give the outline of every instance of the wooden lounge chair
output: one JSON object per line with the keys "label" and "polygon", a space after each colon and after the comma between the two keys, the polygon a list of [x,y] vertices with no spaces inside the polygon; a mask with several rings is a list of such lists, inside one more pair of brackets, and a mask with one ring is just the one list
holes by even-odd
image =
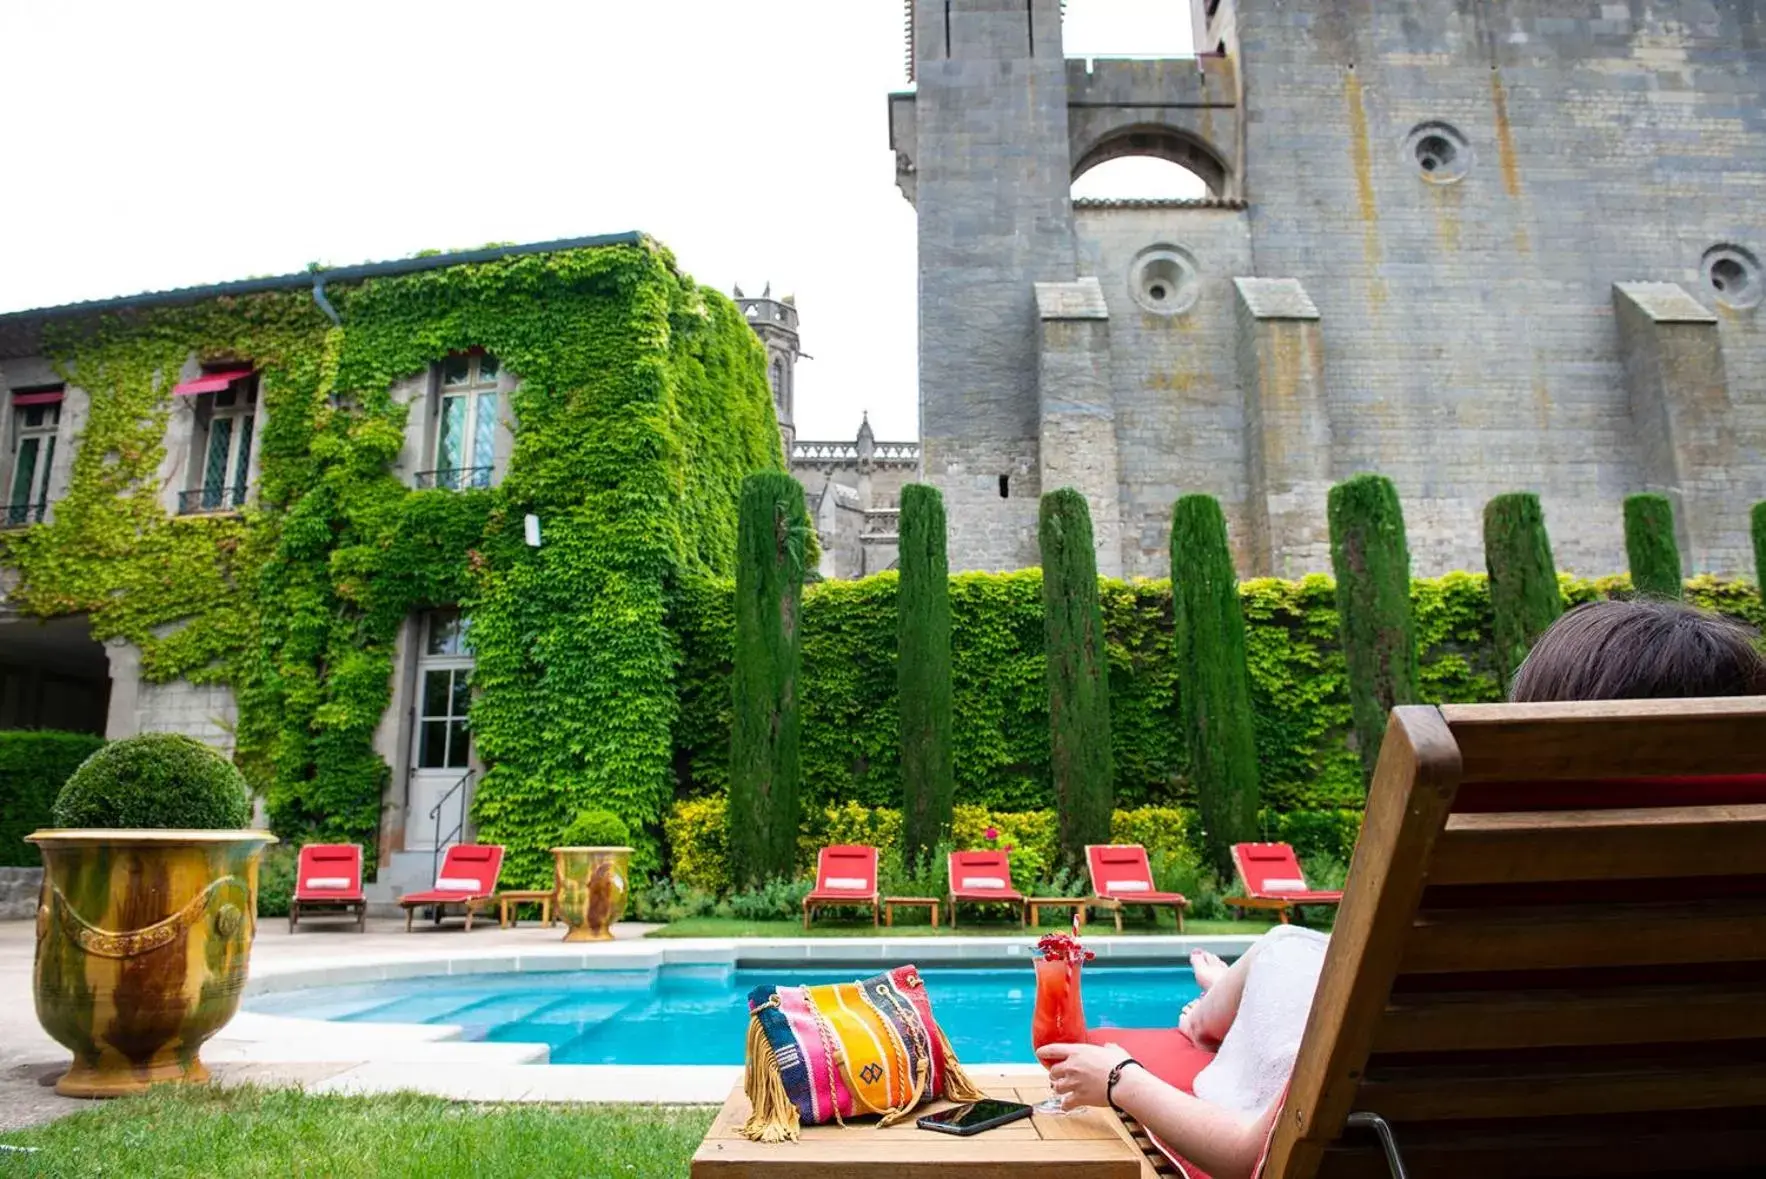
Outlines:
{"label": "wooden lounge chair", "polygon": [[1008,853],[1002,850],[977,851],[951,852],[948,858],[949,882],[950,926],[954,929],[957,924],[957,912],[959,903],[982,904],[1003,904],[1017,909],[1021,927],[1025,922],[1026,897],[1012,886]]}
{"label": "wooden lounge chair", "polygon": [[1116,932],[1122,932],[1122,911],[1125,906],[1171,906],[1175,911],[1179,933],[1184,930],[1184,913],[1189,901],[1180,893],[1159,891],[1154,883],[1147,854],[1143,846],[1138,845],[1088,845],[1086,851],[1093,893],[1089,906],[1113,912]]}
{"label": "wooden lounge chair", "polygon": [[310,844],[300,847],[294,888],[289,907],[289,932],[293,933],[304,910],[310,917],[314,911],[348,914],[353,910],[358,932],[365,930],[366,901],[363,883],[363,850],[359,844]]}
{"label": "wooden lounge chair", "polygon": [[459,906],[464,910],[466,932],[470,931],[475,912],[493,905],[504,852],[500,845],[468,845],[460,844],[447,849],[434,889],[403,895],[398,902],[407,912],[407,932],[411,931],[415,909],[432,905],[435,910],[435,922],[439,925],[447,906]]}
{"label": "wooden lounge chair", "polygon": [[870,907],[875,927],[879,925],[878,854],[876,848],[857,845],[835,845],[820,849],[815,887],[803,900],[804,928],[809,929],[814,910],[834,906]]}
{"label": "wooden lounge chair", "polygon": [[[1291,1081],[1259,1173],[1266,1179],[1374,1176],[1756,1176],[1766,1174],[1766,697],[1555,704],[1398,707],[1390,719],[1345,893]],[[1112,1033],[1139,1054],[1131,1037],[1178,1037],[1171,1031]]]}
{"label": "wooden lounge chair", "polygon": [[1293,848],[1287,843],[1241,843],[1233,845],[1232,855],[1242,890],[1240,895],[1225,898],[1224,904],[1239,909],[1263,909],[1276,911],[1282,924],[1288,923],[1290,909],[1297,915],[1303,906],[1339,905],[1343,892],[1309,889]]}
{"label": "wooden lounge chair", "polygon": [[1410,1175],[1766,1175],[1766,698],[1397,708],[1389,724],[1345,896],[1284,1108],[1278,1117],[1264,1174],[1285,1177],[1389,1174],[1378,1135],[1389,1132]]}

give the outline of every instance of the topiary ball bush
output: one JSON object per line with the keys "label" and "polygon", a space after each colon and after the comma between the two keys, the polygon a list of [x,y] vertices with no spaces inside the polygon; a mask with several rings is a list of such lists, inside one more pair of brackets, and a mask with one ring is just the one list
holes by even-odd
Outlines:
{"label": "topiary ball bush", "polygon": [[183,734],[151,733],[115,741],[94,753],[73,772],[57,796],[51,817],[59,828],[156,829],[240,829],[249,823],[250,808],[246,783],[239,769],[213,749]]}
{"label": "topiary ball bush", "polygon": [[566,831],[559,846],[568,847],[612,847],[629,846],[630,834],[627,824],[615,814],[604,810],[592,809],[580,813],[577,818]]}

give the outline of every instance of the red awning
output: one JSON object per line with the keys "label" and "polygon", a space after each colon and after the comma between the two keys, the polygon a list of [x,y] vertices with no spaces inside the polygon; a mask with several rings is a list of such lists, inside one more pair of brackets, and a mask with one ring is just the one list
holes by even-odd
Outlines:
{"label": "red awning", "polygon": [[12,404],[16,407],[56,404],[64,401],[64,392],[61,388],[53,390],[25,392],[14,394],[12,398]]}
{"label": "red awning", "polygon": [[235,381],[251,376],[254,370],[249,368],[207,372],[196,379],[178,384],[171,390],[175,396],[185,396],[219,392],[224,390]]}

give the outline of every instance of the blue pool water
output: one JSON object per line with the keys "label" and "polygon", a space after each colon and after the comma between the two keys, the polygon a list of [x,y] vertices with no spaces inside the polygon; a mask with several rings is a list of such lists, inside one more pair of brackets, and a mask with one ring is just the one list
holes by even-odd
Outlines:
{"label": "blue pool water", "polygon": [[[870,972],[849,969],[834,971],[754,970],[712,966],[666,966],[656,971],[605,971],[459,976],[304,989],[260,996],[245,1003],[248,1011],[340,1021],[462,1025],[465,1039],[548,1044],[553,1063],[630,1064],[741,1064],[747,1027],[746,996],[754,986],[846,982]],[[935,1013],[962,1060],[1001,1063],[1033,1061],[1030,1033],[1035,978],[1028,963],[1020,967],[993,969],[930,969],[922,971]],[[1182,1006],[1200,992],[1188,968],[1092,966],[1085,971],[1083,986],[1088,1023],[1091,1027],[1174,1027]]]}

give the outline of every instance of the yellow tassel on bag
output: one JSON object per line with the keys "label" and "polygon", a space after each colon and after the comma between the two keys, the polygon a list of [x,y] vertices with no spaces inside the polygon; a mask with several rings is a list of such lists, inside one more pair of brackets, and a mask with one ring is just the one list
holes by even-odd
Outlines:
{"label": "yellow tassel on bag", "polygon": [[751,1113],[741,1132],[748,1140],[766,1143],[797,1141],[800,1135],[800,1116],[786,1089],[771,1046],[765,1034],[759,1015],[751,1015],[745,1057],[744,1090],[751,1103]]}
{"label": "yellow tassel on bag", "polygon": [[968,1102],[983,1100],[986,1096],[973,1082],[962,1068],[950,1043],[941,1026],[934,1024],[945,1063],[944,1096],[951,1101]]}

